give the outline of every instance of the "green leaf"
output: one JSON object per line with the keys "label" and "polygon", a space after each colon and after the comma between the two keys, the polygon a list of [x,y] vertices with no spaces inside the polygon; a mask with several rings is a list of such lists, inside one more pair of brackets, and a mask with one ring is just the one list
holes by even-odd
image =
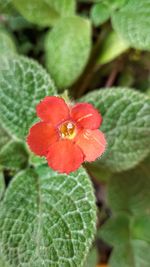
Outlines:
{"label": "green leaf", "polygon": [[110,259],[110,267],[142,267],[149,267],[150,259],[150,255],[149,250],[150,252],[150,247],[149,243],[146,242],[141,240],[134,240],[130,242],[126,245],[121,245],[113,250],[113,253]]}
{"label": "green leaf", "polygon": [[[149,228],[150,220],[149,216],[135,217],[128,217],[124,215],[120,215],[116,217],[109,220],[102,228],[100,233],[101,238],[115,246],[112,253],[110,260],[110,267],[142,267],[149,267],[150,257],[149,251],[150,249],[150,241]],[[146,231],[149,236],[149,238],[145,235]]]}
{"label": "green leaf", "polygon": [[129,46],[116,32],[112,31],[107,35],[107,36],[105,40],[103,41],[101,51],[98,59],[98,63],[101,64],[105,64],[113,60],[117,57],[119,56],[126,51],[129,47]]}
{"label": "green leaf", "polygon": [[149,191],[150,185],[150,158],[148,158],[145,162],[141,163],[138,167],[130,171],[125,172],[118,174],[114,174],[114,176],[110,178],[108,189],[108,201],[110,205],[115,212],[123,211],[128,213],[131,214],[139,214],[150,211],[149,210],[150,196],[150,189]]}
{"label": "green leaf", "polygon": [[105,134],[107,142],[107,147],[106,151],[102,157],[97,163],[101,164],[110,169],[112,172],[126,170],[135,166],[141,161],[149,154],[150,148],[150,98],[143,94],[128,88],[116,88],[112,88],[95,91],[86,95],[80,100],[92,103],[100,112],[103,118],[103,123],[101,129]]}
{"label": "green leaf", "polygon": [[149,229],[150,223],[150,216],[148,215],[144,215],[146,216],[137,216],[132,223],[132,234],[133,238],[140,240],[144,239],[145,241],[150,242],[150,233]]}
{"label": "green leaf", "polygon": [[110,219],[100,228],[99,232],[99,236],[107,242],[114,246],[110,260],[110,267],[148,267],[150,260],[150,256],[148,252],[150,249],[150,234],[149,230],[150,220],[149,211],[150,195],[149,191],[150,183],[150,156],[144,162],[139,165],[139,167],[129,172],[125,172],[121,174],[117,174],[111,177],[108,189],[108,197],[109,203],[115,216]]}
{"label": "green leaf", "polygon": [[56,1],[50,0],[46,0],[44,1],[48,4],[59,13],[59,16],[65,17],[70,16],[75,14],[76,6],[76,1],[74,0],[54,0]]}
{"label": "green leaf", "polygon": [[30,169],[20,172],[14,179],[10,185],[4,198],[3,204],[0,210],[0,248],[4,257],[5,261],[9,263],[12,267],[20,266],[33,267],[39,267],[43,266],[48,267],[71,266],[69,267],[82,266],[87,255],[95,232],[96,214],[95,200],[92,185],[88,176],[83,168],[69,175],[58,174],[47,167],[42,166],[36,169]]}
{"label": "green leaf", "polygon": [[146,92],[149,97],[150,97],[150,90],[149,88]]}
{"label": "green leaf", "polygon": [[[0,172],[0,201],[2,197],[5,189],[5,183],[3,173],[1,169]],[[1,267],[1,266],[0,265],[0,267]]]}
{"label": "green leaf", "polygon": [[98,3],[94,5],[93,6],[91,10],[91,18],[95,26],[98,26],[102,24],[108,20],[110,16],[110,10],[109,8],[105,3],[101,2],[99,3]]}
{"label": "green leaf", "polygon": [[51,79],[47,73],[39,64],[32,60],[21,56],[14,56],[16,57],[5,58],[5,69],[0,72],[0,96],[1,100],[0,111],[0,120],[2,125],[11,135],[20,139],[24,139],[28,132],[29,128],[35,121],[36,117],[36,113],[35,108],[38,102],[47,95],[52,95],[56,93],[54,85]]}
{"label": "green leaf", "polygon": [[97,253],[98,255],[96,248],[92,248],[92,249],[89,253],[87,257],[86,261],[84,265],[84,267],[95,267],[97,264],[98,260],[98,256]]}
{"label": "green leaf", "polygon": [[19,142],[11,141],[7,144],[6,144],[0,152],[0,165],[7,169],[14,169],[16,170],[21,169],[26,167],[28,162],[28,154],[23,143]]}
{"label": "green leaf", "polygon": [[105,4],[109,5],[109,7],[112,11],[120,8],[127,3],[128,0],[104,0],[105,2]]}
{"label": "green leaf", "polygon": [[149,32],[150,24],[149,16],[150,12],[150,1],[148,0],[136,1],[138,0],[129,0],[126,5],[125,5],[120,9],[112,14],[112,23],[114,28],[119,35],[129,43],[131,47],[146,50],[150,50],[150,36]]}
{"label": "green leaf", "polygon": [[0,30],[0,56],[3,55],[4,57],[4,54],[9,55],[7,54],[12,54],[16,53],[16,48],[13,40],[11,36],[5,31],[4,30]]}
{"label": "green leaf", "polygon": [[40,157],[31,152],[30,151],[29,159],[29,163],[34,166],[37,166],[42,165],[48,162],[46,161],[45,157]]}
{"label": "green leaf", "polygon": [[91,29],[89,21],[85,19],[75,16],[77,17],[66,18],[59,21],[52,31],[49,32],[46,39],[46,54],[47,66],[52,77],[55,81],[57,86],[62,89],[67,87],[73,84],[73,83],[79,76],[82,72],[87,62],[89,55],[91,47]]}
{"label": "green leaf", "polygon": [[127,215],[121,214],[119,214],[119,215],[108,220],[100,229],[98,233],[99,237],[101,238],[113,246],[113,245],[118,246],[122,244],[128,244],[130,237],[130,231],[129,227],[130,219]]}
{"label": "green leaf", "polygon": [[[9,30],[11,30],[13,32],[23,31],[27,28],[29,29],[33,28],[33,25],[28,21],[21,15],[18,14],[18,12],[16,17],[16,11],[15,14],[14,14],[10,16],[6,16],[7,23],[9,26]],[[22,54],[26,54],[22,52],[24,52],[24,50],[21,50],[20,46],[26,45],[26,43],[29,43],[27,44],[31,46],[33,45],[34,47],[34,44],[31,45],[31,43],[29,39],[29,38],[24,37],[26,38],[22,39],[21,43],[19,43],[19,45],[18,49],[21,55]],[[38,41],[40,39],[39,37]]]}
{"label": "green leaf", "polygon": [[11,138],[8,134],[3,128],[0,124],[0,152],[1,150],[5,144],[7,144],[11,139]]}
{"label": "green leaf", "polygon": [[11,267],[7,264],[6,264],[2,256],[0,254],[0,267]]}
{"label": "green leaf", "polygon": [[0,0],[0,12],[3,14],[13,14],[14,12],[14,7],[12,5],[12,0]]}
{"label": "green leaf", "polygon": [[76,5],[75,0],[48,0],[26,0],[22,1],[18,0],[13,0],[13,2],[16,8],[25,18],[31,22],[41,26],[45,26],[54,25],[61,17],[65,17],[69,16],[74,15]]}

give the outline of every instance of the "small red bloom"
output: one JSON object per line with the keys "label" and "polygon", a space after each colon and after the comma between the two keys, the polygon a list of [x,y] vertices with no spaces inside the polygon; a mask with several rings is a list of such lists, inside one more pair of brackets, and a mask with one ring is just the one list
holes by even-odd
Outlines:
{"label": "small red bloom", "polygon": [[40,156],[44,156],[47,158],[48,164],[53,169],[62,173],[69,173],[79,168],[81,164],[85,161],[89,161],[90,162],[101,156],[104,151],[106,146],[106,142],[104,134],[98,129],[102,122],[102,117],[98,112],[91,104],[85,103],[80,103],[73,106],[71,105],[67,105],[63,99],[59,97],[54,96],[50,97],[46,97],[37,105],[36,109],[38,117],[43,121],[37,123],[31,127],[29,134],[27,138],[27,142],[31,150],[36,154]]}

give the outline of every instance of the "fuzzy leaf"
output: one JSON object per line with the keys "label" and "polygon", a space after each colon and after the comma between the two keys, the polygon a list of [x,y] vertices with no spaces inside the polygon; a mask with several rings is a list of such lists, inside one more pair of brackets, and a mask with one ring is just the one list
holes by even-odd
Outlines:
{"label": "fuzzy leaf", "polygon": [[118,248],[114,248],[112,256],[111,255],[109,266],[112,267],[142,267],[149,267],[150,257],[150,252],[149,254],[150,248],[150,247],[149,243],[142,240],[132,240],[131,243],[122,246],[121,244]]}
{"label": "fuzzy leaf", "polygon": [[96,248],[92,248],[92,249],[89,253],[87,257],[86,262],[84,265],[84,267],[95,267],[98,261],[97,249]]}
{"label": "fuzzy leaf", "polygon": [[6,261],[4,261],[2,256],[0,254],[0,267],[11,267],[9,265],[4,262]]}
{"label": "fuzzy leaf", "polygon": [[7,55],[9,54],[16,53],[16,48],[13,40],[11,36],[12,35],[9,35],[6,31],[2,30],[0,30],[0,56],[3,55],[3,57],[5,53]]}
{"label": "fuzzy leaf", "polygon": [[115,32],[113,31],[109,33],[104,41],[103,40],[101,51],[98,59],[98,63],[101,64],[105,64],[113,60],[117,57],[119,56],[126,51],[129,47],[129,45]]}
{"label": "fuzzy leaf", "polygon": [[118,215],[118,216],[110,218],[100,229],[98,233],[99,237],[101,238],[111,245],[119,246],[121,244],[128,243],[128,242],[130,238],[130,231],[129,227],[130,219],[127,215],[121,214]]}
{"label": "fuzzy leaf", "polygon": [[34,61],[20,56],[5,58],[5,65],[6,69],[0,72],[0,96],[1,100],[0,111],[0,120],[3,127],[12,135],[20,139],[24,139],[28,132],[29,128],[33,123],[35,121],[36,115],[35,107],[38,102],[47,95],[52,95],[56,93],[55,88],[53,83],[51,79],[44,69],[40,65]]}
{"label": "fuzzy leaf", "polygon": [[11,138],[8,134],[3,128],[0,124],[0,152],[1,150],[5,144],[7,144],[11,139]]}
{"label": "fuzzy leaf", "polygon": [[82,72],[87,62],[89,56],[91,45],[91,29],[89,21],[82,18],[75,16],[77,17],[66,18],[61,20],[53,29],[53,30],[48,33],[46,41],[46,52],[47,66],[52,77],[55,81],[57,86],[61,89],[70,86],[79,76]]}
{"label": "fuzzy leaf", "polygon": [[150,256],[148,252],[150,249],[150,234],[149,230],[150,220],[149,211],[150,195],[149,191],[150,183],[150,178],[149,174],[150,170],[150,156],[144,162],[139,165],[139,167],[129,172],[125,172],[121,174],[117,174],[111,177],[109,185],[108,196],[109,204],[112,209],[112,211],[115,215],[115,217],[111,217],[102,227],[99,232],[99,236],[114,247],[112,253],[110,260],[110,267],[142,267],[148,267],[150,260]]}
{"label": "fuzzy leaf", "polygon": [[133,167],[145,158],[149,154],[150,148],[150,98],[143,94],[128,88],[105,88],[107,89],[92,92],[83,97],[80,101],[86,101],[91,103],[101,112],[103,119],[103,123],[101,129],[106,135],[107,145],[106,151],[102,157],[98,162],[112,171],[119,171],[126,170]]}
{"label": "fuzzy leaf", "polygon": [[26,167],[28,162],[28,154],[23,143],[19,142],[11,141],[7,144],[6,144],[0,152],[0,165],[7,169],[14,169],[16,170],[21,169]]}
{"label": "fuzzy leaf", "polygon": [[[0,170],[0,201],[2,197],[5,189],[5,185],[4,178],[2,170]],[[1,267],[1,266],[0,265],[0,267]]]}
{"label": "fuzzy leaf", "polygon": [[36,155],[30,151],[29,159],[29,163],[34,166],[39,166],[47,163],[46,158],[44,157],[40,157]]}
{"label": "fuzzy leaf", "polygon": [[62,266],[67,267],[82,266],[90,247],[92,239],[94,236],[96,219],[95,200],[91,183],[86,173],[82,168],[75,172],[69,175],[58,174],[46,166],[41,166],[35,169],[30,169],[20,172],[14,179],[10,185],[4,199],[0,212],[0,248],[4,257],[5,261],[9,263],[12,267],[39,267],[43,266],[48,267],[58,267]]}
{"label": "fuzzy leaf", "polygon": [[128,0],[105,0],[105,4],[107,4],[112,11],[122,7],[122,6],[126,4]]}
{"label": "fuzzy leaf", "polygon": [[149,35],[150,21],[149,17],[150,11],[150,0],[144,0],[140,1],[134,0],[129,0],[126,5],[125,5],[120,9],[112,14],[112,21],[114,29],[116,30],[118,34],[120,34],[122,38],[126,40],[131,46],[131,47],[140,49],[145,50],[150,50],[150,33]]}
{"label": "fuzzy leaf", "polygon": [[150,189],[149,191],[150,185],[150,158],[148,158],[136,168],[130,171],[125,172],[118,174],[114,174],[114,175],[110,180],[108,188],[108,201],[113,210],[117,211],[115,212],[122,211],[127,212],[130,214],[139,214],[150,211],[149,210],[150,196]]}
{"label": "fuzzy leaf", "polygon": [[109,220],[102,228],[100,232],[101,238],[115,246],[112,253],[110,260],[110,267],[142,267],[149,267],[150,257],[149,251],[150,249],[150,235],[148,239],[145,233],[149,234],[149,228],[150,220],[149,216],[135,217],[128,217],[124,215],[118,215],[118,216]]}
{"label": "fuzzy leaf", "polygon": [[93,6],[91,10],[91,17],[93,22],[95,26],[98,26],[102,24],[108,20],[110,16],[110,11],[109,7],[105,4],[105,1],[104,3],[102,2],[98,3],[97,3],[94,5]]}
{"label": "fuzzy leaf", "polygon": [[0,12],[3,14],[10,14],[10,15],[14,14],[14,7],[12,5],[12,0],[0,0]]}
{"label": "fuzzy leaf", "polygon": [[16,8],[25,18],[31,22],[41,26],[47,26],[55,24],[60,18],[61,17],[65,17],[69,16],[74,15],[76,5],[75,0],[27,0],[23,1],[17,0],[13,0],[13,2]]}

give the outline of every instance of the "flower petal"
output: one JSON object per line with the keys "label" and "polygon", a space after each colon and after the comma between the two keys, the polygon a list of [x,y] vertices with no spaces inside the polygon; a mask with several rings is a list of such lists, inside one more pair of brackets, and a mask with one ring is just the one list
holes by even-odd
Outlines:
{"label": "flower petal", "polygon": [[43,120],[43,121],[53,123],[51,124],[56,125],[69,118],[69,109],[63,98],[52,96],[51,97],[47,96],[37,105],[36,109],[37,113],[37,116]]}
{"label": "flower petal", "polygon": [[71,115],[74,120],[82,127],[88,129],[98,129],[102,122],[102,118],[98,111],[90,104],[86,103],[80,103],[78,104],[77,104],[72,108]]}
{"label": "flower petal", "polygon": [[59,138],[58,134],[53,126],[47,123],[43,122],[39,122],[31,127],[29,134],[27,138],[27,142],[31,150],[36,154],[40,156],[46,156],[48,151],[49,146],[53,143],[57,141]]}
{"label": "flower petal", "polygon": [[84,130],[80,131],[76,138],[76,143],[82,150],[85,156],[85,161],[93,161],[97,158],[101,156],[105,150],[106,144],[106,140],[104,135],[101,131],[97,130]]}
{"label": "flower petal", "polygon": [[48,164],[51,168],[61,173],[67,173],[67,174],[78,169],[83,162],[84,160],[84,156],[80,148],[70,140],[61,140],[53,144],[49,147],[49,152],[47,156]]}

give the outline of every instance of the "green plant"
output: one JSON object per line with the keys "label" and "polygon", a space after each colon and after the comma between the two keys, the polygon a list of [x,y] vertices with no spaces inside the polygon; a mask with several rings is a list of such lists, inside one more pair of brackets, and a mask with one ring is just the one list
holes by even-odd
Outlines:
{"label": "green plant", "polygon": [[[149,254],[150,244],[150,195],[149,191],[150,183],[149,165],[150,161],[150,119],[149,74],[150,66],[149,62],[150,50],[150,0],[103,0],[99,1],[67,0],[22,0],[0,0],[0,159],[0,267],[86,267],[97,262],[109,262],[110,267],[149,267],[150,258]],[[86,102],[92,104],[102,116],[103,120],[100,130],[104,133],[107,143],[106,152],[96,162],[86,163],[77,170],[68,174],[60,173],[51,169],[44,158],[33,154],[26,143],[26,139],[30,128],[39,121],[36,115],[36,105],[47,96],[56,96],[63,98],[67,103]],[[103,244],[98,255],[95,240]],[[52,108],[51,114],[55,118],[56,114]],[[110,259],[108,255],[113,247]],[[108,253],[104,252],[106,245]],[[58,148],[58,160],[60,152]]]}

